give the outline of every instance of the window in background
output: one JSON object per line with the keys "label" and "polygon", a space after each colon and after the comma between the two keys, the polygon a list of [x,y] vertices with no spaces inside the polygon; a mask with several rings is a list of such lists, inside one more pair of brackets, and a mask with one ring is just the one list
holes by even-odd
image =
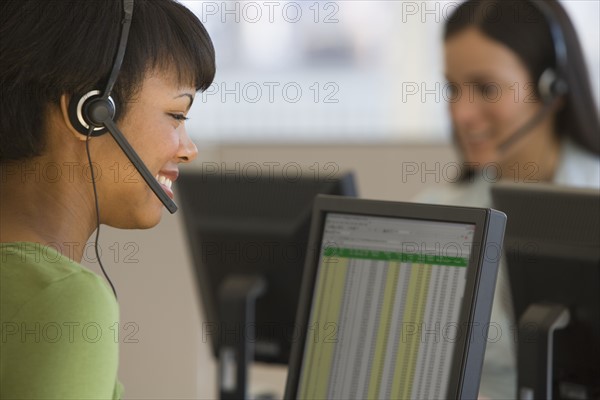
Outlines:
{"label": "window in background", "polygon": [[[379,142],[405,140],[418,141],[448,141],[450,130],[445,98],[449,97],[443,72],[442,37],[443,24],[460,2],[454,1],[387,1],[365,0],[341,1],[189,1],[182,2],[195,12],[213,38],[217,53],[217,73],[214,84],[203,94],[198,94],[198,106],[194,107],[188,127],[191,135],[206,142],[307,142]],[[598,1],[570,1],[564,5],[576,23],[588,59],[597,98],[599,91],[599,58]]]}

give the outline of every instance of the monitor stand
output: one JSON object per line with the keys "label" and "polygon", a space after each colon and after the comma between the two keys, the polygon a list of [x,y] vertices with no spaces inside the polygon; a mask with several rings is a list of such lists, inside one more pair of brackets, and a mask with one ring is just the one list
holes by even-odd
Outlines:
{"label": "monitor stand", "polygon": [[553,336],[555,330],[564,328],[568,325],[570,318],[569,310],[565,307],[557,304],[533,303],[526,310],[520,319],[518,330],[519,337],[518,348],[518,399],[523,400],[544,399],[551,400],[553,392]]}
{"label": "monitor stand", "polygon": [[235,275],[227,276],[219,288],[219,312],[222,332],[218,353],[219,357],[218,388],[221,400],[243,400],[248,399],[248,366],[253,361],[254,355],[255,329],[255,300],[266,290],[266,282],[264,278],[254,275]]}

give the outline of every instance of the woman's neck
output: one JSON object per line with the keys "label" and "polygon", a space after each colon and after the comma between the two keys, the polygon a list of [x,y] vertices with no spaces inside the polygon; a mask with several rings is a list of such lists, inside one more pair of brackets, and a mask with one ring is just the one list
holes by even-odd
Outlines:
{"label": "woman's neck", "polygon": [[561,153],[561,139],[554,135],[551,140],[547,140],[540,146],[527,146],[500,164],[502,172],[502,179],[516,182],[529,183],[552,182],[559,165]]}
{"label": "woman's neck", "polygon": [[45,166],[64,165],[39,158],[33,161],[21,162],[0,165],[2,180],[2,189],[0,193],[0,242],[12,242],[21,241],[34,242],[50,246],[76,262],[81,262],[86,243],[96,226],[94,218],[95,212],[85,184],[67,179],[66,173],[58,181],[42,172],[49,169]]}

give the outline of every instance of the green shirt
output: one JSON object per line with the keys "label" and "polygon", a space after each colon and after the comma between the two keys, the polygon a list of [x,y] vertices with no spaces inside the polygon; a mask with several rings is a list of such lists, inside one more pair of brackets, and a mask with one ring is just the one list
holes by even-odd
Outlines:
{"label": "green shirt", "polygon": [[117,379],[118,359],[119,310],[114,294],[104,280],[94,273],[60,253],[54,247],[28,242],[0,243],[0,320],[1,324],[0,357],[0,399],[121,399],[123,388]]}

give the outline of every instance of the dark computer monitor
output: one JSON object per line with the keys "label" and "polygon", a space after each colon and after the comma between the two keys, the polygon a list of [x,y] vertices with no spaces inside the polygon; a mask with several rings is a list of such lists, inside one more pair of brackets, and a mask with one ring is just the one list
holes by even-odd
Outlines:
{"label": "dark computer monitor", "polygon": [[310,255],[307,259],[297,320],[301,335],[294,344],[287,380],[285,399],[472,399],[477,398],[506,217],[496,210],[345,198],[320,195],[315,203],[309,243]]}
{"label": "dark computer monitor", "polygon": [[[242,359],[273,363],[287,364],[294,335],[294,325],[305,258],[313,200],[318,193],[351,196],[357,196],[353,175],[349,173],[339,176],[301,177],[272,174],[259,177],[248,177],[241,174],[182,171],[177,182],[189,245],[193,259],[198,286],[206,318],[202,328],[204,338],[211,342],[214,354],[222,364],[220,387],[227,386],[231,398],[246,396],[235,390],[245,385],[245,375],[234,376],[236,367],[244,363]],[[229,397],[221,389],[222,398]]]}
{"label": "dark computer monitor", "polygon": [[522,399],[600,399],[600,192],[596,189],[580,189],[549,185],[496,184],[492,190],[494,206],[508,215],[505,241],[506,261],[512,294],[515,319],[518,324],[518,397]]}

